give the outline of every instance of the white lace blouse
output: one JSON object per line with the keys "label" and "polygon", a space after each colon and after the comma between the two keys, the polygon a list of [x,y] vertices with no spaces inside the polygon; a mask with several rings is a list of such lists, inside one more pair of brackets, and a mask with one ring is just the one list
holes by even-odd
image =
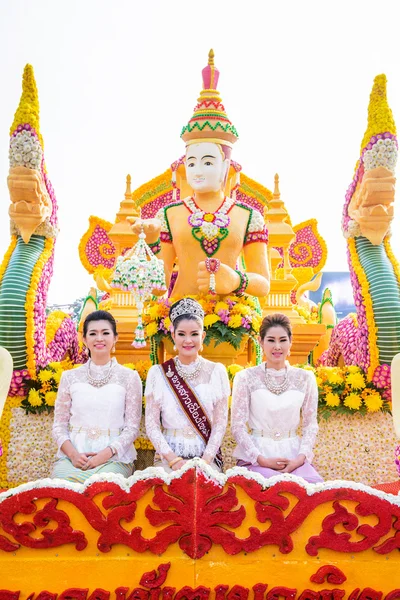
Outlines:
{"label": "white lace blouse", "polygon": [[[56,457],[65,458],[60,446],[68,439],[79,452],[98,452],[111,444],[116,452],[112,460],[130,464],[137,457],[133,443],[139,433],[142,403],[142,385],[138,372],[119,365],[114,357],[111,378],[107,385],[97,388],[89,384],[87,378],[87,364],[62,374],[55,404],[53,434],[59,449]],[[104,376],[110,365],[98,366],[91,363],[91,374],[96,378]]]}
{"label": "white lace blouse", "polygon": [[227,426],[228,404],[228,398],[230,394],[230,386],[226,370],[224,365],[201,358],[202,368],[198,376],[189,382],[190,386],[199,398],[212,426],[211,434],[207,446],[199,434],[195,432],[184,412],[164,378],[160,365],[155,365],[149,369],[146,384],[146,408],[145,417],[147,434],[161,458],[172,451],[179,456],[188,457],[203,457],[209,460],[213,460],[221,444]]}
{"label": "white lace blouse", "polygon": [[[260,454],[268,458],[279,457],[293,459],[299,454],[304,454],[310,463],[313,456],[313,448],[318,430],[317,416],[318,398],[318,390],[314,374],[310,371],[290,366],[287,362],[289,386],[287,390],[279,395],[271,392],[266,386],[265,373],[265,362],[261,365],[241,371],[235,376],[232,399],[231,426],[232,433],[238,445],[232,455],[255,465]],[[278,370],[268,369],[274,383],[281,384],[285,376],[285,369]],[[296,434],[302,419],[302,433],[301,438]]]}

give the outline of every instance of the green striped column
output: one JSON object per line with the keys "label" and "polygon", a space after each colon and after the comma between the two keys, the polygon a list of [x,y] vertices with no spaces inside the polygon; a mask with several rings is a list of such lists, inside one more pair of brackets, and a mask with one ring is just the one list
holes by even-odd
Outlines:
{"label": "green striped column", "polygon": [[366,237],[356,237],[356,246],[360,262],[365,272],[370,288],[370,295],[372,300],[375,322],[378,330],[377,335],[377,343],[379,351],[379,362],[390,364],[395,354],[400,353],[400,289],[391,263],[388,257],[383,243],[375,247]]}
{"label": "green striped column", "polygon": [[27,293],[29,289],[33,270],[44,249],[45,237],[34,235],[26,245],[20,236],[0,285],[0,345],[6,348],[12,356],[14,364],[14,369],[22,369],[26,367],[27,358],[26,337],[26,311],[25,306]]}

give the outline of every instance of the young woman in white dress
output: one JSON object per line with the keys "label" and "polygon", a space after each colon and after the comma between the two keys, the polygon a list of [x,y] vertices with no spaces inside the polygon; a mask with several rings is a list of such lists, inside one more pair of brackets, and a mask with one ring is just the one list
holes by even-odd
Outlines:
{"label": "young woman in white dress", "polygon": [[60,383],[55,406],[53,434],[58,446],[57,458],[52,471],[52,477],[78,482],[82,482],[95,473],[118,473],[128,477],[133,473],[136,452],[133,443],[138,435],[141,417],[142,399],[142,384],[138,373],[118,364],[115,358],[111,358],[111,353],[117,340],[116,322],[111,314],[105,311],[95,311],[86,318],[83,328],[83,338],[89,352],[89,361],[84,365],[63,373]]}
{"label": "young woman in white dress", "polygon": [[224,365],[207,360],[199,355],[205,335],[203,328],[204,313],[200,304],[189,298],[185,298],[171,306],[170,315],[173,326],[172,335],[177,353],[176,357],[160,365],[154,365],[149,371],[146,384],[146,432],[156,450],[155,466],[162,466],[167,472],[181,468],[189,458],[200,457],[216,469],[221,468],[219,448],[226,430],[230,389],[228,377]]}
{"label": "young woman in white dress", "polygon": [[[292,334],[290,321],[285,315],[277,313],[265,317],[260,327],[260,338],[266,361],[258,366],[240,371],[235,377],[233,389],[231,424],[232,434],[238,444],[233,455],[239,459],[237,464],[268,477],[282,473],[292,473],[312,483],[322,482],[322,479],[312,465],[313,449],[318,429],[317,417],[318,393],[315,377],[311,371],[291,366],[286,360],[291,348]],[[301,420],[301,436],[297,435]]]}

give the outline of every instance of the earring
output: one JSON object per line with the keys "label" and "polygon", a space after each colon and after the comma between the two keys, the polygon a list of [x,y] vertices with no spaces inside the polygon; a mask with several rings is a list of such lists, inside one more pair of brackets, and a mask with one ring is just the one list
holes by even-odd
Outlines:
{"label": "earring", "polygon": [[175,351],[177,350],[176,345],[173,346],[173,347],[174,352]]}
{"label": "earring", "polygon": [[116,349],[116,345],[114,344],[112,348],[112,349],[111,353],[114,354]]}
{"label": "earring", "polygon": [[290,351],[289,349],[287,356],[290,356]]}
{"label": "earring", "polygon": [[202,352],[203,350],[203,343],[200,347],[199,352]]}

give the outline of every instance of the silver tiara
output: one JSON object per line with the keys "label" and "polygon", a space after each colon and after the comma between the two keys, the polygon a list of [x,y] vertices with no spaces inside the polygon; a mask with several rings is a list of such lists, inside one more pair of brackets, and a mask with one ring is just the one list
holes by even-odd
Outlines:
{"label": "silver tiara", "polygon": [[170,315],[171,322],[173,323],[177,317],[185,315],[193,315],[198,317],[203,320],[204,318],[204,311],[200,304],[196,301],[190,298],[184,298],[171,310]]}

